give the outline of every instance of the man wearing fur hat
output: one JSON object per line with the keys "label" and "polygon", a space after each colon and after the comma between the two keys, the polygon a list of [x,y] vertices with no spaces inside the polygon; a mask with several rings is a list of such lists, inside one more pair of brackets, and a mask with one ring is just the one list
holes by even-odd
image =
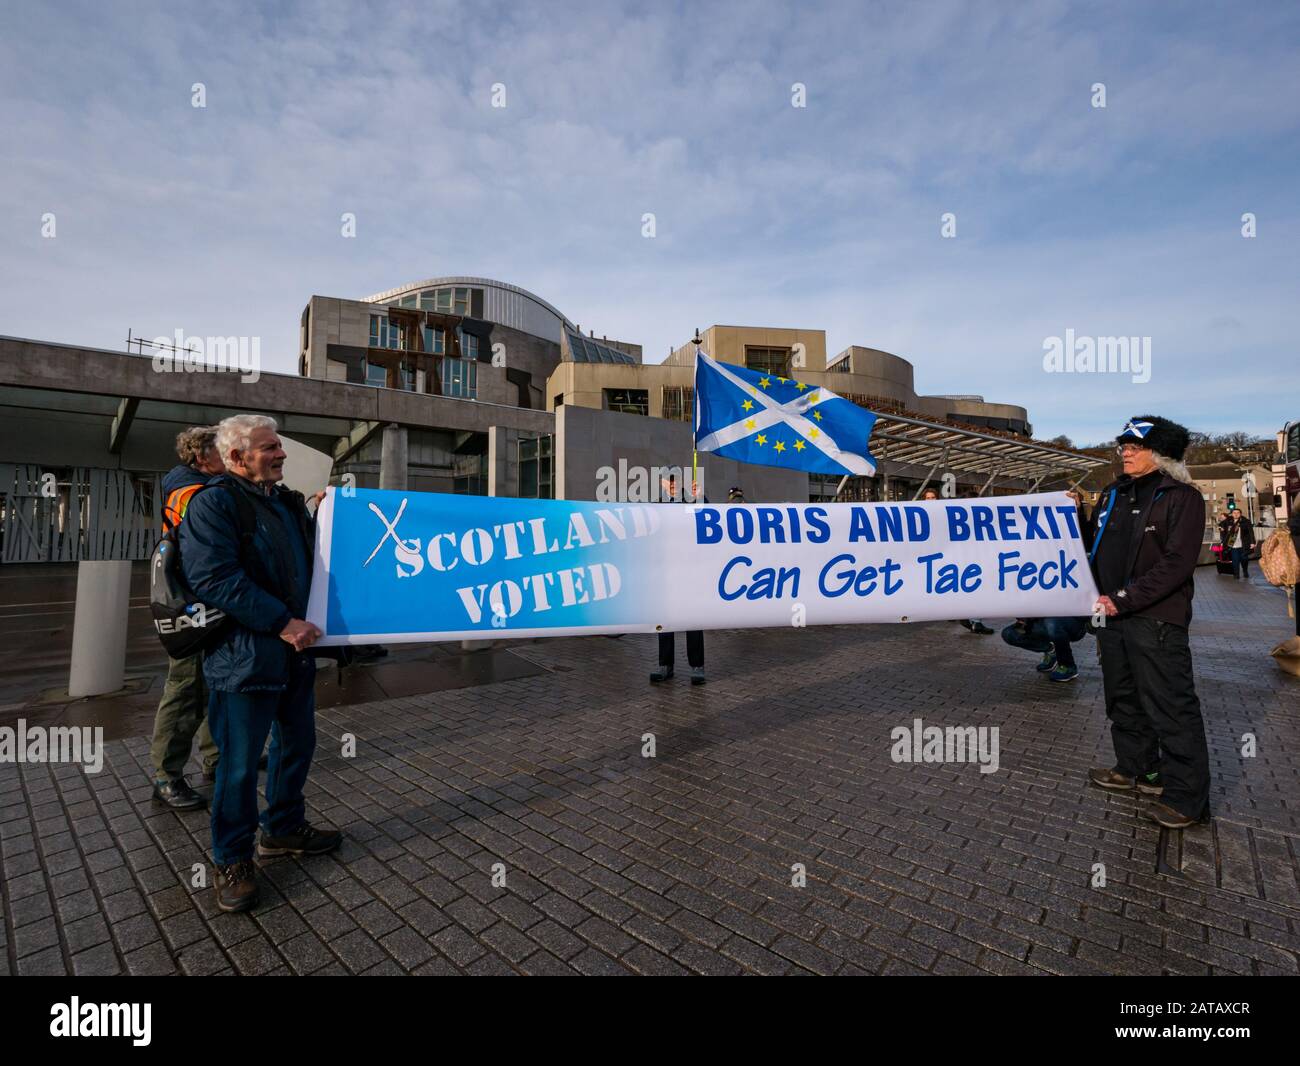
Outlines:
{"label": "man wearing fur hat", "polygon": [[1154,798],[1146,813],[1163,827],[1183,829],[1209,816],[1209,760],[1203,718],[1194,686],[1188,627],[1192,616],[1193,580],[1205,529],[1205,503],[1182,462],[1190,437],[1185,427],[1155,415],[1132,418],[1116,438],[1124,473],[1101,493],[1092,522],[1091,566],[1101,595],[1098,606],[1107,616],[1098,631],[1098,646],[1116,761],[1114,768],[1093,769],[1088,776],[1095,786],[1114,791],[1136,791]]}

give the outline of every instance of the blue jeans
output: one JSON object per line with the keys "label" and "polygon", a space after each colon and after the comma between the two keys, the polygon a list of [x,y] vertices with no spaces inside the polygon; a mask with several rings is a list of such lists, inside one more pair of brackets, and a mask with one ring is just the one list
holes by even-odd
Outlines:
{"label": "blue jeans", "polygon": [[288,685],[284,691],[239,693],[211,690],[208,714],[210,727],[220,755],[210,807],[214,862],[222,866],[252,858],[258,823],[258,763],[269,732],[271,736],[266,783],[267,808],[260,820],[264,832],[273,836],[290,833],[305,822],[304,790],[316,744],[314,705],[315,661],[310,655],[293,654],[290,658]]}
{"label": "blue jeans", "polygon": [[1231,548],[1231,558],[1234,578],[1240,577],[1243,571],[1248,579],[1249,577],[1249,549],[1243,548]]}
{"label": "blue jeans", "polygon": [[1010,645],[1043,654],[1050,649],[1055,649],[1058,662],[1068,667],[1076,666],[1070,643],[1083,639],[1086,632],[1086,622],[1084,618],[1062,617],[1055,618],[1029,619],[1026,629],[1022,631],[1015,625],[1009,625],[1002,630],[1002,639]]}

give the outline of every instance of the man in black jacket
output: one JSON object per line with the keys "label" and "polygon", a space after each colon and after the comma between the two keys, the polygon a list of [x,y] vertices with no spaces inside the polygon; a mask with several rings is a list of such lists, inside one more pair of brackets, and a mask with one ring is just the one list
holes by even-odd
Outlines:
{"label": "man in black jacket", "polygon": [[1255,536],[1252,523],[1240,510],[1235,508],[1229,511],[1220,525],[1220,536],[1223,552],[1230,555],[1234,578],[1244,577],[1249,581],[1249,554],[1255,543]]}
{"label": "man in black jacket", "polygon": [[[658,666],[650,675],[650,683],[660,683],[673,678],[674,669],[675,633],[662,631],[658,636]],[[706,681],[704,666],[704,631],[687,631],[686,636],[688,662],[691,669],[691,685],[703,685]],[[664,502],[687,502],[684,494],[679,493],[675,473],[660,478],[660,500]],[[692,481],[691,503],[701,500],[698,484]],[[708,502],[706,497],[702,502]]]}
{"label": "man in black jacket", "polygon": [[1146,415],[1131,419],[1116,439],[1124,473],[1102,492],[1092,522],[1091,564],[1100,594],[1098,608],[1105,616],[1098,632],[1098,645],[1116,760],[1116,767],[1090,770],[1092,784],[1113,791],[1136,791],[1161,798],[1146,809],[1151,818],[1166,828],[1183,829],[1209,816],[1209,758],[1201,710],[1194,686],[1188,627],[1192,616],[1193,574],[1202,545],[1206,504],[1181,463],[1190,439],[1186,428],[1158,416]]}

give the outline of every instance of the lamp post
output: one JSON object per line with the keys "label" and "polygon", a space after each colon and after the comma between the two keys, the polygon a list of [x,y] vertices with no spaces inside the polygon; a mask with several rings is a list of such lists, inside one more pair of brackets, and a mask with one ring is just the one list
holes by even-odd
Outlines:
{"label": "lamp post", "polygon": [[[698,482],[698,451],[693,448],[692,475],[692,498],[696,496],[696,486]],[[696,372],[698,375],[698,360],[703,340],[697,326],[692,341],[695,348],[696,362]],[[693,407],[692,428],[693,444],[695,440],[695,431],[698,421],[696,405],[698,401],[698,397],[693,389],[692,409]]]}

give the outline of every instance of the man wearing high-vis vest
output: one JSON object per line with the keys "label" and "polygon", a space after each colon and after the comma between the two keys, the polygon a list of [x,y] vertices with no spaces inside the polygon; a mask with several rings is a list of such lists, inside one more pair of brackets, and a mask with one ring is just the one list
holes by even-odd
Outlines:
{"label": "man wearing high-vis vest", "polygon": [[[154,772],[153,795],[158,801],[178,811],[205,806],[204,798],[187,783],[183,772],[197,733],[204,777],[209,780],[215,779],[218,751],[211,735],[206,717],[207,692],[202,673],[201,654],[185,659],[170,659],[168,674],[156,716],[151,751]],[[176,440],[177,454],[181,461],[162,479],[164,528],[179,526],[191,499],[210,479],[225,472],[225,467],[215,447],[216,427],[194,427],[180,433]]]}

